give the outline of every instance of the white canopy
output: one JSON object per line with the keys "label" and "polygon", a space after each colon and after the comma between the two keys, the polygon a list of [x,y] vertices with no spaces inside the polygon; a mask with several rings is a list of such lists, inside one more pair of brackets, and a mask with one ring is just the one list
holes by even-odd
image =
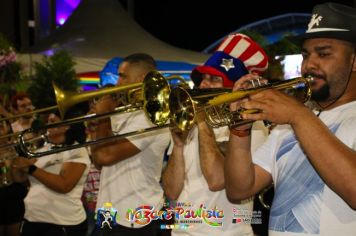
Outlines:
{"label": "white canopy", "polygon": [[[124,57],[130,54],[138,52],[144,52],[150,54],[157,60],[184,62],[196,64],[201,64],[205,62],[210,55],[174,47],[161,41],[151,35],[141,27],[130,17],[117,0],[82,0],[79,6],[68,19],[66,23],[50,36],[39,43],[29,50],[31,54],[45,54],[50,55],[55,49],[65,49],[72,54],[77,64],[76,69],[77,73],[88,71],[101,70],[107,61],[114,57]],[[28,55],[22,55],[19,60],[29,64],[31,57]],[[32,61],[36,61],[40,58],[36,55],[32,55]]]}

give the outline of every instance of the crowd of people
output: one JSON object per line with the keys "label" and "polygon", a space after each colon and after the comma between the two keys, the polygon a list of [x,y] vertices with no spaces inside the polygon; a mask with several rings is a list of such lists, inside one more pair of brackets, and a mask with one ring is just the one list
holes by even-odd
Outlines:
{"label": "crowd of people", "polygon": [[[67,150],[37,158],[28,159],[16,153],[12,146],[5,146],[14,142],[6,134],[19,132],[30,127],[34,116],[26,115],[4,121],[0,127],[0,146],[1,164],[0,210],[0,235],[79,235],[153,235],[228,235],[255,235],[253,224],[265,224],[259,211],[254,208],[254,197],[273,184],[274,196],[270,211],[268,231],[262,234],[278,236],[329,235],[354,235],[356,227],[356,184],[351,180],[356,179],[356,135],[354,131],[356,124],[356,9],[336,3],[323,3],[315,6],[306,33],[292,38],[300,44],[303,58],[301,69],[302,76],[307,79],[306,88],[310,87],[312,105],[307,106],[296,97],[272,87],[260,90],[224,106],[241,123],[215,128],[207,123],[207,110],[197,108],[193,128],[189,130],[182,130],[174,126],[159,129],[71,150]],[[191,73],[195,95],[216,89],[228,88],[234,91],[256,91],[255,87],[269,83],[268,78],[263,78],[263,74],[268,68],[268,57],[262,47],[246,35],[237,33],[226,37],[204,65],[197,66]],[[36,151],[50,150],[154,127],[142,110],[120,113],[86,124],[73,124],[49,128],[47,132],[48,141]],[[119,79],[116,86],[123,86],[143,82],[149,72],[156,70],[156,63],[153,57],[145,53],[135,53],[124,58],[118,68]],[[91,103],[90,112],[98,115],[113,112],[123,102],[108,94]],[[12,98],[13,114],[25,114],[34,110],[31,100],[26,94],[18,94]],[[65,113],[64,120],[88,113],[89,107],[78,106]],[[58,113],[50,113],[47,118],[48,124],[62,121]],[[11,117],[10,113],[1,107],[0,112],[3,117]],[[164,165],[164,156],[168,156],[168,163]],[[274,124],[267,128],[265,124]]]}

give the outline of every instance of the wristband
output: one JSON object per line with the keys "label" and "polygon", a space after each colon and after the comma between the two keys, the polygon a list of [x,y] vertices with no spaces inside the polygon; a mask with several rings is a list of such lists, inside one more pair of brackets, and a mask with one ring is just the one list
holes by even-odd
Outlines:
{"label": "wristband", "polygon": [[243,130],[239,130],[234,128],[230,128],[230,133],[233,135],[240,137],[246,137],[251,135],[251,128]]}
{"label": "wristband", "polygon": [[36,171],[38,167],[35,165],[30,165],[28,169],[28,174],[31,175]]}

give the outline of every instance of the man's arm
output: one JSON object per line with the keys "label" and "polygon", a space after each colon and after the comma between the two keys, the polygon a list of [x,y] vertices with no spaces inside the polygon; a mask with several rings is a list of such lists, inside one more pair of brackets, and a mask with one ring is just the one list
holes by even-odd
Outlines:
{"label": "man's arm", "polygon": [[184,152],[184,146],[185,138],[186,134],[178,133],[171,131],[173,140],[173,148],[167,164],[163,172],[162,177],[162,182],[164,191],[166,196],[171,200],[177,200],[184,186],[185,172],[185,164],[183,150]]}
{"label": "man's arm", "polygon": [[[225,186],[227,195],[230,201],[238,201],[246,199],[253,196],[272,183],[272,176],[266,171],[252,162],[251,149],[256,149],[264,140],[263,136],[267,135],[259,124],[256,126],[261,133],[252,132],[252,123],[242,125],[235,128],[243,133],[247,133],[249,135],[242,137],[240,137],[231,133],[228,145],[228,151],[226,156],[224,165],[225,177]],[[251,88],[251,80],[258,80],[262,83],[266,83],[266,80],[262,79],[257,74],[247,74],[239,79],[234,85],[233,91]],[[230,104],[230,108],[233,112],[239,109],[243,101],[240,100]],[[253,138],[254,145],[252,146],[251,132],[258,136]]]}
{"label": "man's arm", "polygon": [[[138,154],[141,150],[132,143],[127,139],[123,138],[109,142],[91,146],[91,152],[95,165],[100,167],[103,166],[108,166],[116,164],[118,162]],[[109,137],[114,135],[112,131],[110,118],[98,120],[94,133],[95,139],[101,139],[99,138]],[[97,103],[95,107],[95,111],[97,114],[101,114],[109,112],[115,110],[116,104],[110,96],[105,96]]]}
{"label": "man's arm", "polygon": [[198,121],[199,141],[199,149],[200,167],[205,178],[208,184],[210,191],[219,191],[223,189],[225,184],[224,175],[224,157],[222,152],[221,152],[216,140],[213,130],[208,126],[204,120]]}
{"label": "man's arm", "polygon": [[[86,165],[82,163],[68,162],[63,163],[59,174],[55,174],[48,172],[45,169],[37,168],[31,175],[48,188],[54,191],[61,193],[67,193],[71,191],[76,185],[82,176],[86,168]],[[35,164],[36,159],[30,159],[19,157],[14,161],[13,168],[21,170],[25,173],[29,166]]]}
{"label": "man's arm", "polygon": [[[127,139],[123,138],[102,144],[94,145],[91,148],[91,154],[93,158],[95,165],[100,166],[108,166],[116,164],[116,163],[133,156],[139,153],[141,150],[139,149],[132,143]],[[113,136],[114,135],[111,129],[111,123],[109,119],[107,119],[98,122],[96,135],[96,139]]]}
{"label": "man's arm", "polygon": [[230,201],[237,201],[246,199],[253,196],[272,183],[272,178],[270,174],[266,171],[257,165],[253,164],[251,154],[251,135],[243,137],[235,136],[237,135],[230,134],[229,146],[228,147],[228,152],[225,159],[225,186],[227,195]]}
{"label": "man's arm", "polygon": [[[356,152],[341,142],[315,114],[302,104],[293,98],[283,93],[273,90],[266,90],[266,91],[250,96],[250,101],[245,102],[244,107],[248,109],[255,108],[262,110],[262,113],[244,115],[244,119],[263,120],[267,120],[279,124],[289,124],[291,125],[300,144],[303,150],[313,166],[325,183],[342,198],[354,209],[356,209],[356,185],[354,180],[356,179]],[[350,127],[350,133],[353,132],[354,127]]]}

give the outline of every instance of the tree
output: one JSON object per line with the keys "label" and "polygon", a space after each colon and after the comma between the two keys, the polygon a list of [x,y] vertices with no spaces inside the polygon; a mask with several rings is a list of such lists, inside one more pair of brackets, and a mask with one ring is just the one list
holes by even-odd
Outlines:
{"label": "tree", "polygon": [[2,100],[2,106],[8,109],[9,102],[9,98],[17,91],[25,91],[28,85],[29,81],[27,77],[22,73],[22,65],[16,61],[16,51],[6,38],[0,33],[0,92]]}
{"label": "tree", "polygon": [[75,63],[72,58],[70,54],[65,50],[61,50],[56,52],[53,56],[49,57],[44,57],[41,63],[35,63],[34,68],[35,72],[32,77],[32,81],[28,89],[28,93],[31,98],[33,103],[36,108],[42,108],[57,105],[54,91],[52,83],[54,83],[60,88],[67,91],[77,91],[79,87],[79,81],[75,72],[74,67]]}

